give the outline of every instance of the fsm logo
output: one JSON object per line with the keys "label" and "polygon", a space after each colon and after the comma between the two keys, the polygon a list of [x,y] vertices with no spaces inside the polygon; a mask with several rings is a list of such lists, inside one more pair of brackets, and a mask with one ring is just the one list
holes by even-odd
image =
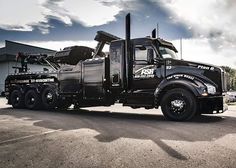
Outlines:
{"label": "fsm logo", "polygon": [[141,71],[141,75],[150,75],[154,74],[154,69],[144,69]]}
{"label": "fsm logo", "polygon": [[150,65],[143,67],[139,69],[134,72],[134,78],[138,78],[136,79],[141,78],[154,78],[155,76],[155,69],[153,67],[155,66],[151,65]]}

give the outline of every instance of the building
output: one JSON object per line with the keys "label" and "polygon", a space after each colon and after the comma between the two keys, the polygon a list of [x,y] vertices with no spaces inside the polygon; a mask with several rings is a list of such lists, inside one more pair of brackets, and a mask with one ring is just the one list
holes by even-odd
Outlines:
{"label": "building", "polygon": [[[38,47],[29,45],[23,44],[17,42],[9,41],[6,40],[5,43],[5,47],[1,48],[0,49],[0,69],[1,67],[0,74],[0,92],[1,94],[4,90],[4,87],[5,79],[9,74],[14,73],[16,69],[12,68],[13,67],[20,66],[20,62],[16,62],[16,54],[19,52],[27,53],[32,54],[54,54],[56,51],[48,49]],[[28,68],[33,72],[34,71],[43,71],[43,67],[44,68],[50,69],[50,67],[45,65],[32,64],[28,64]]]}

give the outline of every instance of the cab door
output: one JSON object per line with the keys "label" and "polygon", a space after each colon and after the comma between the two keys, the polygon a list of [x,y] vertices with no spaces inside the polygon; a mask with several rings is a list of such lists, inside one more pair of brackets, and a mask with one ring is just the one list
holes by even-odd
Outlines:
{"label": "cab door", "polygon": [[[135,90],[144,90],[146,89],[155,90],[157,86],[160,82],[161,78],[161,65],[157,64],[159,63],[154,62],[154,60],[157,56],[157,54],[154,49],[152,45],[146,44],[144,45],[136,43],[135,45],[134,43],[133,60],[133,77],[132,88]],[[150,55],[152,55],[153,59],[151,61],[150,59]]]}

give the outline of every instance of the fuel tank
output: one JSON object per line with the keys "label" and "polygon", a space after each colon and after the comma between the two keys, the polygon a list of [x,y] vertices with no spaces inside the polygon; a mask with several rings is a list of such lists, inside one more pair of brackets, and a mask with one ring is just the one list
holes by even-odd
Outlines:
{"label": "fuel tank", "polygon": [[183,60],[167,59],[165,61],[165,71],[166,77],[170,76],[174,74],[187,74],[191,76],[193,76],[199,79],[205,83],[208,83],[213,85],[216,87],[216,91],[221,94],[227,91],[226,82],[226,75],[224,71],[219,67],[213,65],[200,63],[187,61]]}

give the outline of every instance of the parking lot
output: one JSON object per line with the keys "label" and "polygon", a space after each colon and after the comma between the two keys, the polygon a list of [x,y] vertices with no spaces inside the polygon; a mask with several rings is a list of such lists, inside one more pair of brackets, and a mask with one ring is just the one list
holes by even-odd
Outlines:
{"label": "parking lot", "polygon": [[166,121],[159,110],[132,109],[118,104],[111,107],[101,107],[87,108],[76,111],[72,110],[66,111],[33,111],[21,109],[13,109],[7,105],[5,99],[1,98],[0,101],[0,167],[4,168],[9,167],[40,167],[44,168],[49,167],[53,168],[58,167],[164,167],[210,167],[214,168],[231,167],[235,167],[236,163],[236,106],[229,106],[229,110],[223,114],[213,115],[206,115],[200,116],[190,122],[174,122]]}

